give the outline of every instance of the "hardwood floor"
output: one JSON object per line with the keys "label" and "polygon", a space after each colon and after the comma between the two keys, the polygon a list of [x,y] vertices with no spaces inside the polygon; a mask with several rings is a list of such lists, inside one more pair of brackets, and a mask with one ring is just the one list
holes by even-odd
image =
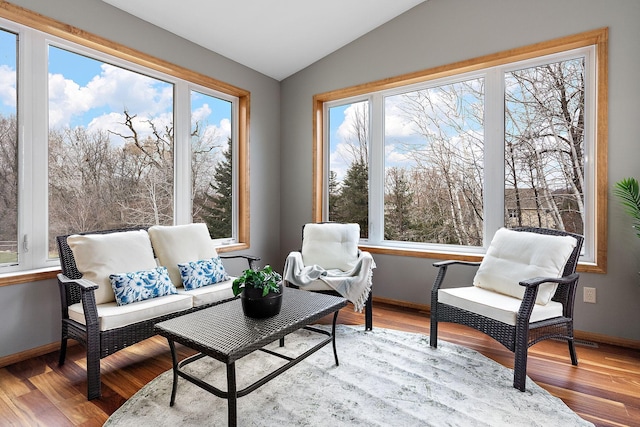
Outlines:
{"label": "hardwood floor", "polygon": [[[102,360],[102,398],[91,401],[86,401],[86,382],[84,350],[79,344],[68,349],[67,363],[60,368],[57,363],[58,351],[27,360],[0,369],[0,426],[101,426],[112,413],[143,386],[161,373],[171,368],[171,359],[166,340],[160,337],[154,337],[117,353]],[[570,364],[567,346],[565,342],[547,341],[535,345],[529,351],[528,374],[535,382],[562,400],[582,417],[599,426],[640,426],[640,351],[602,344],[597,347],[578,345],[579,367]],[[495,341],[469,328],[443,323],[440,328],[440,338],[472,348],[508,367],[513,367],[513,355]],[[374,328],[387,328],[429,334],[429,320],[426,313],[411,309],[402,308],[374,302]],[[352,307],[348,306],[340,312],[339,322],[347,324],[364,324],[364,316],[353,312]],[[191,355],[191,350],[178,346],[181,356]],[[327,317],[322,323],[331,322]]]}

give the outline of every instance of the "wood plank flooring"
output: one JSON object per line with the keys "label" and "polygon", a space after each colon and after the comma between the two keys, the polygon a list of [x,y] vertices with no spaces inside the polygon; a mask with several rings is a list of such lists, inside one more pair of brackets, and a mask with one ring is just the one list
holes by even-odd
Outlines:
{"label": "wood plank flooring", "polygon": [[[101,426],[112,413],[143,386],[161,373],[171,368],[171,359],[166,340],[160,337],[153,337],[102,360],[102,398],[91,401],[86,400],[86,381],[84,348],[78,345],[69,348],[66,364],[60,368],[57,363],[58,351],[11,365],[0,369],[0,426]],[[528,374],[535,382],[562,400],[582,417],[599,426],[640,426],[640,351],[601,344],[597,348],[581,345],[577,347],[579,367],[571,366],[566,342],[546,341],[533,346],[529,351]],[[513,355],[492,339],[469,328],[450,324],[441,324],[440,337],[445,340],[472,348],[508,367],[513,368]],[[429,334],[429,319],[427,314],[418,310],[398,307],[381,303],[374,303],[374,328],[387,328]],[[339,322],[347,324],[365,324],[363,315],[354,313],[350,305],[340,312]],[[178,346],[181,357],[191,354],[191,350]],[[321,323],[329,323],[331,318],[325,318]]]}

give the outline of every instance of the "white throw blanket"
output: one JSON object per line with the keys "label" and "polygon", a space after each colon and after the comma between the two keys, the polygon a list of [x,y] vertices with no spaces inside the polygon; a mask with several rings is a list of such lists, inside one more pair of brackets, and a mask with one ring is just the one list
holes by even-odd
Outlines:
{"label": "white throw blanket", "polygon": [[361,251],[356,265],[350,271],[344,271],[337,269],[326,270],[317,265],[304,266],[301,252],[291,252],[287,257],[284,268],[284,280],[303,289],[309,289],[314,281],[319,280],[354,304],[356,312],[361,312],[371,292],[373,270],[376,266],[370,253]]}

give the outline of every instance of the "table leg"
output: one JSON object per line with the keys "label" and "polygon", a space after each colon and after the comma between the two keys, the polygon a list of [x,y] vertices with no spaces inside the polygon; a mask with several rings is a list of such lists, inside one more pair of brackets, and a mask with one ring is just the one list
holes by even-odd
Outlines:
{"label": "table leg", "polygon": [[336,366],[339,366],[339,364],[336,346],[336,323],[339,311],[335,311],[334,314],[332,326],[332,340],[334,355]]}
{"label": "table leg", "polygon": [[227,379],[228,401],[228,423],[229,427],[237,427],[237,390],[235,370],[235,361],[227,365]]}
{"label": "table leg", "polygon": [[178,375],[178,364],[176,351],[174,341],[168,338],[168,343],[171,351],[173,370],[173,381],[171,397],[170,402],[170,406],[173,406],[175,402],[175,398],[177,389]]}

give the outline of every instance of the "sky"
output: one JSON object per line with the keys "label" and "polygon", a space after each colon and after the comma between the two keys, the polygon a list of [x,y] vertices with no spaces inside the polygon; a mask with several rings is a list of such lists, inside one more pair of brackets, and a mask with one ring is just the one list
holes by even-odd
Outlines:
{"label": "sky", "polygon": [[[455,89],[458,94],[464,93],[456,83],[441,85],[444,90],[440,92],[439,87],[403,93],[385,95],[383,100],[384,118],[383,126],[384,150],[384,170],[395,167],[410,169],[418,164],[413,154],[423,152],[429,147],[430,141],[423,135],[426,133],[435,140],[445,138],[454,146],[458,147],[462,153],[465,146],[465,135],[460,129],[467,133],[467,137],[483,139],[483,126],[471,118],[472,104],[479,102],[475,95],[465,96],[452,106],[449,91]],[[368,100],[356,103],[337,106],[329,108],[330,170],[335,172],[339,181],[343,179],[349,166],[353,160],[348,149],[349,139],[353,140],[354,119],[357,109],[366,108]],[[411,110],[407,95],[417,98],[424,98],[424,91],[429,91],[429,103],[424,105],[424,109],[432,108],[435,114],[442,115],[440,120],[428,121],[415,113],[406,113]],[[418,116],[422,122],[420,128],[416,123]],[[415,97],[416,92],[423,92],[422,97]],[[418,155],[422,161],[426,160],[423,155]],[[374,147],[369,140],[369,147]],[[479,84],[473,80],[468,81]]]}
{"label": "sky", "polygon": [[[49,45],[48,53],[49,129],[83,126],[89,130],[109,130],[124,134],[131,133],[124,125],[124,110],[135,116],[136,128],[142,136],[150,134],[151,128],[146,121],[151,120],[160,128],[173,122],[173,85],[169,83],[58,48]],[[206,125],[204,133],[225,143],[231,131],[231,102],[193,91],[191,91],[192,127],[195,119]],[[16,113],[16,48],[15,35],[0,30],[0,113],[7,115]],[[112,135],[111,140],[114,145],[123,145],[123,138]]]}
{"label": "sky", "polygon": [[[396,167],[410,167],[415,162],[407,154],[403,148],[403,144],[414,145],[424,147],[426,142],[412,123],[397,109],[394,101],[387,97],[388,101],[385,105],[385,120],[384,125],[385,168]],[[352,160],[347,146],[353,134],[353,126],[356,109],[361,108],[361,104],[367,104],[366,100],[362,103],[356,103],[337,106],[329,108],[330,170],[336,172],[339,182],[343,179]]]}

